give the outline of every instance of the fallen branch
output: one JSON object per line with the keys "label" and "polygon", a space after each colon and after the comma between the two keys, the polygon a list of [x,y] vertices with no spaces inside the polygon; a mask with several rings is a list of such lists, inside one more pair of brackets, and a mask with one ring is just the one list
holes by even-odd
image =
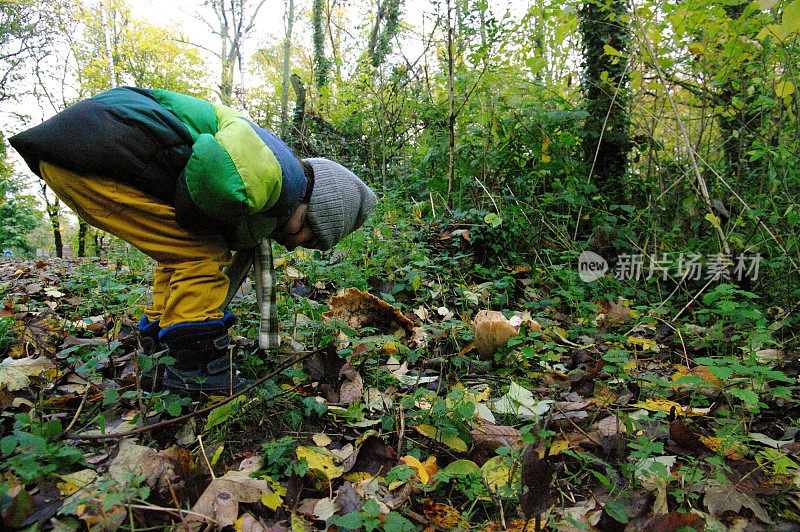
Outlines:
{"label": "fallen branch", "polygon": [[155,423],[151,425],[123,432],[108,434],[80,434],[68,435],[66,439],[83,440],[93,440],[118,439],[136,435],[184,421],[210,412],[215,409],[228,403],[261,385],[271,378],[277,375],[286,369],[296,364],[325,349],[324,347],[316,350],[308,352],[294,359],[288,363],[283,364],[279,368],[254,382],[239,392],[209,406],[205,408],[174,418]]}

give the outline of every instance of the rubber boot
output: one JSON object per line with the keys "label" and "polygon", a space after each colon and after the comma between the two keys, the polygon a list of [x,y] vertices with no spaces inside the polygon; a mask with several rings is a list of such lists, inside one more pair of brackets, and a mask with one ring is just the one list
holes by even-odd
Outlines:
{"label": "rubber boot", "polygon": [[226,312],[222,319],[199,322],[182,323],[173,325],[161,330],[158,336],[158,344],[168,350],[167,355],[176,360],[172,365],[164,366],[164,374],[160,384],[161,388],[187,394],[212,394],[235,393],[250,384],[239,376],[230,360],[230,346],[231,338],[227,330],[236,322],[236,316]]}

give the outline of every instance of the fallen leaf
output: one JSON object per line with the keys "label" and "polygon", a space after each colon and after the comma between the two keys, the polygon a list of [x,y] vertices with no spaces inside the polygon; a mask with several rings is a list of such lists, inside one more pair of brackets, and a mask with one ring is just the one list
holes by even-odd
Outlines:
{"label": "fallen leaf", "polygon": [[235,523],[235,532],[268,532],[268,529],[255,518],[255,517],[248,513],[244,513]]}
{"label": "fallen leaf", "polygon": [[421,424],[413,426],[419,433],[445,445],[450,448],[458,452],[466,452],[468,449],[467,444],[455,434],[447,433],[429,424]]}
{"label": "fallen leaf", "polygon": [[[246,470],[230,471],[221,477],[213,479],[209,485],[192,508],[192,512],[205,516],[221,528],[234,525],[238,517],[239,503],[250,503],[259,502],[264,494],[268,494],[272,492],[268,481],[249,476],[255,470],[251,468]],[[186,520],[190,523],[203,523],[202,519],[197,516],[189,515]]]}
{"label": "fallen leaf", "polygon": [[536,400],[531,392],[512,381],[508,391],[505,395],[495,400],[490,403],[490,408],[496,412],[503,414],[513,414],[523,419],[527,419],[540,416],[548,411],[553,401],[548,399],[539,401]]}
{"label": "fallen leaf", "polygon": [[363,472],[368,473],[370,477],[378,475],[385,475],[390,469],[396,465],[398,461],[394,448],[388,445],[379,437],[371,433],[363,440],[357,448],[343,464],[344,472]]}
{"label": "fallen leaf", "polygon": [[360,399],[363,391],[363,381],[359,373],[355,373],[353,377],[347,377],[340,387],[340,402],[346,404],[350,404]]}
{"label": "fallen leaf", "polygon": [[740,443],[719,437],[700,435],[699,438],[703,445],[712,451],[720,453],[727,458],[734,460],[741,460],[745,459],[741,456],[747,452],[747,448]]}
{"label": "fallen leaf", "polygon": [[[518,468],[513,468],[514,472],[514,476],[512,478],[512,467],[507,464],[503,456],[495,456],[488,460],[481,468],[482,477],[488,488],[495,494],[503,496],[512,496],[516,494],[514,487],[520,478],[520,472]],[[502,493],[498,493],[502,488],[506,488]]]}
{"label": "fallen leaf", "polygon": [[621,433],[625,433],[627,429],[621,420],[616,415],[611,415],[599,421],[595,426],[595,428],[599,434],[605,437],[611,437]]}
{"label": "fallen leaf", "polygon": [[728,511],[732,512],[737,515],[740,514],[743,507],[751,510],[757,519],[770,525],[772,521],[765,510],[751,495],[739,490],[736,485],[730,484],[724,485],[712,478],[705,481],[701,489],[705,494],[704,499],[704,503],[711,515],[720,516]]}
{"label": "fallen leaf", "polygon": [[540,458],[535,446],[530,445],[523,454],[521,466],[521,492],[519,501],[522,514],[528,519],[532,519],[547,510],[553,502],[552,488],[553,468],[547,456]]}
{"label": "fallen leaf", "polygon": [[516,429],[510,426],[500,426],[489,423],[484,423],[474,429],[470,433],[476,446],[485,447],[487,451],[494,451],[500,447],[511,447],[517,449],[522,449],[522,442],[520,438],[520,432]]}
{"label": "fallen leaf", "polygon": [[647,398],[644,402],[640,401],[631,406],[638,408],[644,408],[651,411],[659,411],[669,413],[673,411],[679,415],[698,416],[703,415],[703,411],[699,409],[692,409],[691,406],[684,407],[677,402],[661,398]]}
{"label": "fallen leaf", "polygon": [[94,470],[88,469],[84,469],[73,473],[58,475],[63,481],[56,484],[62,496],[68,496],[87,486],[97,479],[97,474]]}
{"label": "fallen leaf", "polygon": [[40,356],[35,358],[29,357],[15,359],[10,357],[3,360],[0,364],[0,386],[4,386],[10,392],[18,391],[27,387],[30,383],[30,379],[34,377],[41,377],[49,370],[55,370],[55,366],[49,359]]}
{"label": "fallen leaf", "polygon": [[340,506],[335,499],[327,498],[323,498],[317,501],[312,512],[314,516],[323,521],[327,521],[336,514],[336,513],[340,508]]}
{"label": "fallen leaf", "polygon": [[675,419],[670,425],[669,431],[670,437],[675,443],[684,448],[693,451],[704,449],[704,445],[702,444],[700,435],[693,432],[689,429],[681,419]]}
{"label": "fallen leaf", "polygon": [[432,478],[438,471],[438,467],[436,463],[436,459],[433,455],[428,457],[425,462],[421,462],[413,456],[408,455],[400,459],[400,462],[410,466],[414,469],[421,483],[425,485],[432,483]]}
{"label": "fallen leaf", "polygon": [[297,459],[305,459],[309,469],[316,474],[329,480],[335,479],[343,474],[343,467],[335,465],[333,461],[334,456],[324,449],[318,448],[311,448],[303,446],[298,446],[296,450]]}
{"label": "fallen leaf", "polygon": [[454,508],[444,504],[434,502],[430,499],[426,498],[423,509],[424,515],[430,520],[430,524],[437,529],[446,530],[454,530],[461,521],[461,514]]}
{"label": "fallen leaf", "polygon": [[332,441],[330,437],[323,433],[318,433],[311,436],[316,445],[320,447],[326,447],[332,443]]}
{"label": "fallen leaf", "polygon": [[351,482],[345,481],[340,487],[337,494],[336,501],[341,508],[341,514],[344,515],[351,513],[355,511],[360,511],[363,507],[363,502]]}
{"label": "fallen leaf", "polygon": [[659,351],[658,346],[656,342],[650,339],[639,337],[628,336],[627,341],[626,340],[627,345],[636,346],[636,345],[641,346],[642,351]]}

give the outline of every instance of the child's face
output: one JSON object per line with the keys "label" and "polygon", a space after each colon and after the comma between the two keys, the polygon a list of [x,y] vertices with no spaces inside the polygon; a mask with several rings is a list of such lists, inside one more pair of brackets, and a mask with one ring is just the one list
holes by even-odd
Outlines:
{"label": "child's face", "polygon": [[278,229],[272,233],[271,238],[284,246],[290,251],[298,247],[304,247],[312,249],[317,245],[316,236],[310,224],[307,220],[308,203],[301,203],[283,227]]}

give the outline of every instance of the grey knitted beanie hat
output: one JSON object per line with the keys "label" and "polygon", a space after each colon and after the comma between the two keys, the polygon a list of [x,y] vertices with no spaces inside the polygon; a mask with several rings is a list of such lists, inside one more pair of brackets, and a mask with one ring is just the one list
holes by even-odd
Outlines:
{"label": "grey knitted beanie hat", "polygon": [[325,250],[334,247],[340,240],[360,227],[378,202],[373,191],[353,173],[342,165],[324,158],[308,158],[303,160],[312,166],[314,173],[314,184],[308,210],[307,217],[319,241],[318,248]]}

